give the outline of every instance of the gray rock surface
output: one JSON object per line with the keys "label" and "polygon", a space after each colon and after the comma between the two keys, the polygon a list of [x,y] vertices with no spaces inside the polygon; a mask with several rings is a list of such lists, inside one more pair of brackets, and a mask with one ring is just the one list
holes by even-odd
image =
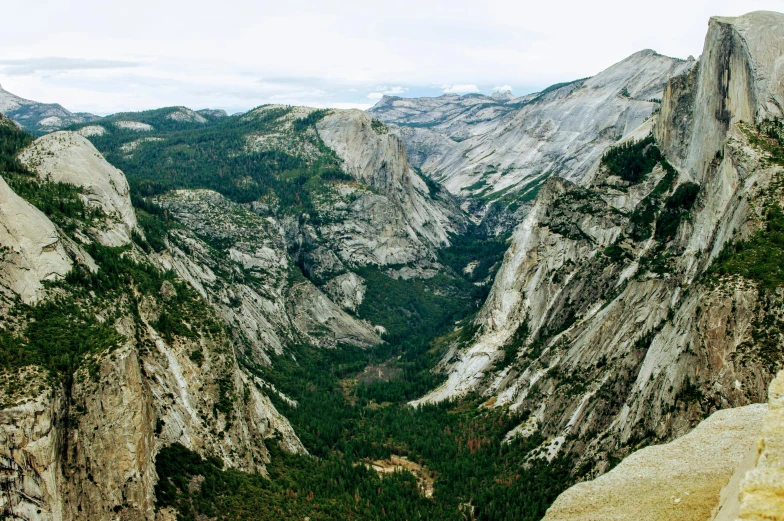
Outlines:
{"label": "gray rock surface", "polygon": [[[527,218],[517,227],[490,294],[476,320],[478,335],[466,345],[455,344],[441,362],[448,381],[420,401],[438,401],[476,391],[495,399],[495,405],[532,410],[556,453],[571,435],[591,435],[579,453],[601,472],[608,453],[627,455],[629,442],[647,438],[666,442],[686,432],[712,410],[763,401],[775,367],[756,362],[766,347],[755,339],[766,331],[761,322],[780,323],[781,294],[764,295],[753,281],[727,277],[714,286],[704,274],[728,241],[744,238],[762,226],[761,208],[782,198],[780,185],[773,182],[782,175],[782,168],[770,162],[765,151],[751,142],[760,138],[748,117],[765,118],[767,104],[751,105],[745,102],[759,87],[746,79],[737,87],[727,88],[725,78],[746,78],[744,71],[755,70],[755,77],[770,78],[774,73],[759,68],[777,61],[756,55],[782,54],[775,35],[766,36],[784,15],[754,13],[737,19],[712,19],[702,62],[694,73],[672,80],[661,105],[680,108],[660,112],[656,133],[667,156],[677,156],[674,186],[665,189],[670,195],[682,183],[698,181],[700,188],[695,205],[673,237],[634,240],[633,213],[664,179],[664,170],[658,167],[640,185],[624,186],[598,166],[577,185],[562,179],[547,180]],[[756,33],[760,41],[770,41],[774,49],[744,44],[743,31]],[[606,251],[612,244],[621,249],[615,260]],[[693,136],[680,146],[673,136]],[[661,254],[667,259],[661,268],[653,266]],[[780,333],[773,332],[773,343],[782,342]],[[778,100],[781,89],[766,98]],[[715,108],[722,102],[727,114]],[[691,117],[672,117],[677,112]]]}
{"label": "gray rock surface", "polygon": [[61,131],[46,135],[38,139],[20,154],[19,160],[43,180],[74,185],[82,188],[82,194],[88,207],[99,209],[100,215],[90,229],[91,233],[97,241],[106,246],[121,246],[131,242],[131,236],[134,231],[138,232],[136,218],[130,199],[130,188],[123,173],[108,163],[88,139],[78,133]]}
{"label": "gray rock surface", "polygon": [[0,286],[17,295],[27,304],[32,304],[38,301],[44,282],[62,279],[71,270],[72,262],[64,247],[62,239],[56,228],[42,212],[13,192],[4,179],[0,178]]}
{"label": "gray rock surface", "polygon": [[482,198],[489,201],[515,195],[527,200],[533,199],[536,190],[548,177],[557,176],[576,181],[589,172],[607,148],[634,131],[656,110],[668,80],[689,70],[695,62],[673,59],[645,49],[590,78],[569,83],[526,97],[500,100],[481,96],[444,96],[434,99],[383,99],[368,112],[385,121],[399,125],[398,133],[414,156],[427,156],[419,165],[425,174],[442,183],[452,193]]}

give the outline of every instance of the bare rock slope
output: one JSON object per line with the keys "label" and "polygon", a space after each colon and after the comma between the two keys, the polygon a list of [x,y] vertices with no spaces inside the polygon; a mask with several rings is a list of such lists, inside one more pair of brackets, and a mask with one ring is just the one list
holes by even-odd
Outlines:
{"label": "bare rock slope", "polygon": [[[265,444],[276,443],[289,452],[306,452],[287,420],[279,414],[268,397],[269,387],[237,361],[241,349],[222,326],[221,309],[199,294],[197,280],[191,281],[164,269],[166,255],[143,251],[137,243],[141,237],[128,238],[135,220],[123,174],[109,166],[80,135],[64,133],[44,137],[21,155],[42,176],[14,173],[53,195],[60,192],[46,188],[56,179],[79,191],[83,209],[70,211],[67,228],[59,227],[0,180],[3,259],[0,282],[4,296],[0,308],[4,321],[3,342],[20,343],[25,350],[30,339],[29,323],[48,322],[52,342],[61,342],[65,357],[69,336],[96,332],[81,364],[65,375],[63,367],[46,365],[46,358],[33,358],[0,374],[0,457],[4,470],[0,509],[3,515],[33,520],[92,519],[154,519],[155,454],[162,447],[177,442],[199,453],[220,458],[228,467],[263,473],[271,457]],[[57,305],[45,308],[61,317],[52,322],[36,311],[56,300]],[[90,208],[101,208],[99,221],[90,218]],[[21,307],[14,294],[26,303],[39,305],[35,308]],[[41,162],[32,151],[45,149]],[[204,242],[194,246],[206,250]]]}
{"label": "bare rock slope", "polygon": [[695,62],[674,59],[646,50],[635,54],[591,78],[555,86],[536,95],[510,99],[485,99],[475,96],[459,98],[445,96],[434,119],[424,120],[425,109],[437,102],[426,100],[383,99],[368,112],[381,119],[400,126],[398,132],[410,150],[426,152],[427,158],[419,165],[425,174],[441,182],[453,193],[491,200],[516,197],[531,200],[540,184],[553,175],[576,181],[590,170],[607,147],[632,133],[656,110],[668,80],[689,70]]}
{"label": "bare rock slope", "polygon": [[41,179],[57,183],[64,183],[81,187],[88,206],[97,209],[100,214],[91,230],[93,236],[104,246],[121,246],[131,242],[131,236],[134,231],[138,232],[136,218],[131,202],[129,186],[124,174],[108,163],[88,139],[76,133],[60,131],[41,137],[20,154],[20,161],[38,174]]}
{"label": "bare rock slope", "polygon": [[[623,456],[640,440],[666,441],[688,432],[699,419],[718,409],[764,401],[767,386],[781,365],[781,293],[766,290],[758,279],[735,276],[718,277],[710,271],[726,244],[753,236],[767,227],[768,209],[782,203],[782,165],[772,158],[781,143],[766,137],[766,118],[781,116],[776,101],[783,93],[780,81],[757,84],[755,78],[777,77],[776,65],[784,54],[779,31],[784,14],[754,13],[736,19],[712,18],[701,63],[685,76],[674,78],[667,88],[655,132],[665,158],[640,179],[602,164],[579,185],[564,179],[547,180],[526,220],[518,226],[488,298],[475,323],[478,333],[468,345],[455,344],[441,362],[448,380],[421,401],[438,401],[476,391],[495,399],[495,405],[531,410],[550,442],[550,454],[574,447],[601,472],[611,454]],[[655,152],[654,143],[637,147],[640,156]]]}
{"label": "bare rock slope", "polygon": [[31,304],[37,301],[44,282],[61,279],[71,270],[72,262],[65,250],[55,227],[42,212],[14,193],[5,181],[0,177],[0,273],[0,285],[17,295],[26,303]]}
{"label": "bare rock slope", "polygon": [[667,444],[648,447],[633,453],[611,471],[594,480],[578,484],[561,494],[548,511],[543,521],[655,521],[663,519],[670,521],[705,521],[711,518],[712,512],[719,502],[722,489],[729,481],[736,468],[756,445],[767,409],[764,405],[756,404],[740,408],[718,411],[702,422],[691,432]]}

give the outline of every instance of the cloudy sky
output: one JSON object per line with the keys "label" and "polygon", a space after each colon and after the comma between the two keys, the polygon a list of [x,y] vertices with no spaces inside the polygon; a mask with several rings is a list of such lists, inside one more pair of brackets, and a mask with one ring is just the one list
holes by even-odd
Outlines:
{"label": "cloudy sky", "polygon": [[69,109],[100,114],[173,105],[220,108],[235,112],[270,102],[328,107],[370,107],[384,94],[415,96],[511,89],[517,95],[534,92],[554,83],[592,75],[644,47],[676,57],[699,56],[710,15],[732,16],[759,9],[784,11],[784,0],[656,0],[652,2],[619,1],[509,0],[399,0],[384,2],[369,0],[138,0],[123,2],[100,0],[26,0],[4,3],[0,48],[0,83],[7,90],[32,100],[61,103]]}

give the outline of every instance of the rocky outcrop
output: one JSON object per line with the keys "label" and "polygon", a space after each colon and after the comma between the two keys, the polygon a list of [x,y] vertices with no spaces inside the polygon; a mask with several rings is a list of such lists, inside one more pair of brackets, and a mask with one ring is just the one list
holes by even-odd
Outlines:
{"label": "rocky outcrop", "polygon": [[734,18],[720,17],[711,18],[698,73],[678,79],[668,86],[668,94],[662,106],[660,122],[656,129],[656,137],[665,153],[679,169],[697,181],[704,179],[712,167],[712,163],[739,121],[750,123],[768,118],[781,118],[784,114],[784,79],[781,67],[784,51],[784,14],[766,11],[761,11]]}
{"label": "rocky outcrop", "polygon": [[[174,269],[203,295],[231,328],[236,340],[250,348],[257,363],[268,364],[272,354],[283,354],[284,346],[292,342],[308,342],[318,346],[334,346],[340,342],[366,346],[381,342],[371,327],[347,314],[300,274],[289,255],[284,226],[275,219],[261,217],[248,208],[232,202],[216,192],[205,190],[177,190],[155,199],[179,221],[186,224],[190,231],[177,231],[169,236],[169,248],[159,256],[159,261],[166,269]],[[220,276],[230,272],[232,277]]]}
{"label": "rocky outcrop", "polygon": [[[369,232],[364,239],[378,241],[369,247],[375,254],[374,263],[382,264],[410,262],[432,254],[433,248],[448,245],[449,234],[460,230],[465,220],[451,199],[438,197],[409,165],[403,142],[389,131],[386,126],[358,110],[334,111],[319,121],[316,126],[320,137],[343,161],[343,169],[353,177],[380,193],[356,193],[359,197],[350,203],[350,217],[362,222]],[[337,247],[340,251],[357,248],[355,244]],[[331,229],[326,233],[338,240],[339,232]],[[388,255],[382,252],[389,248]],[[348,241],[356,242],[356,237]]]}
{"label": "rocky outcrop", "polygon": [[141,366],[137,350],[130,345],[100,358],[97,374],[90,375],[85,367],[78,375],[70,394],[71,402],[65,410],[69,418],[61,425],[63,440],[61,448],[60,470],[63,474],[60,488],[64,501],[64,519],[109,519],[118,513],[126,519],[152,519],[154,515],[154,486],[156,479],[154,464],[155,448],[155,422],[154,397]]}
{"label": "rocky outcrop", "polygon": [[61,279],[71,270],[72,262],[66,252],[60,235],[52,222],[39,210],[13,192],[4,179],[0,178],[0,286],[19,296],[28,305],[37,301],[44,282]]}
{"label": "rocky outcrop", "polygon": [[266,121],[259,130],[251,131],[245,136],[249,152],[284,152],[308,162],[319,160],[332,162],[352,179],[335,180],[324,187],[314,197],[315,215],[308,215],[306,219],[288,219],[283,223],[290,244],[296,245],[295,259],[306,269],[306,275],[321,283],[343,273],[352,266],[402,264],[434,260],[436,248],[448,245],[450,234],[459,232],[465,228],[467,219],[454,198],[434,184],[429,184],[409,165],[405,148],[400,140],[384,124],[357,110],[338,110],[320,111],[307,107],[285,107],[277,105],[265,105],[242,116],[249,127],[256,121]]}
{"label": "rocky outcrop", "polygon": [[73,132],[56,132],[39,138],[19,155],[20,161],[46,181],[70,184],[81,188],[84,200],[87,206],[98,210],[98,215],[91,221],[89,229],[92,236],[100,243],[106,246],[118,246],[130,243],[132,233],[137,230],[136,216],[130,201],[130,191],[128,183],[123,173],[111,166],[85,137]]}
{"label": "rocky outcrop", "polygon": [[[727,31],[750,31],[761,15],[754,14],[731,21],[712,22],[706,42],[705,59],[696,72],[672,81],[662,104],[676,109],[662,111],[655,134],[672,141],[661,146],[673,151],[673,138],[690,132],[660,130],[674,123],[726,129],[708,140],[721,142],[720,153],[694,136],[675,161],[677,169],[663,162],[637,182],[628,182],[599,166],[578,185],[557,178],[546,182],[525,221],[517,228],[489,296],[476,321],[479,332],[467,345],[454,344],[440,365],[448,376],[445,383],[421,401],[437,401],[476,392],[496,398],[495,405],[531,410],[555,451],[564,445],[592,462],[597,473],[607,468],[610,453],[621,457],[642,440],[664,442],[688,432],[699,420],[718,409],[764,401],[766,388],[781,363],[781,335],[764,324],[780,324],[781,293],[763,291],[758,283],[738,277],[717,280],[707,275],[713,262],[728,242],[744,238],[763,227],[763,210],[769,203],[781,201],[781,167],[771,161],[753,121],[740,121],[751,114],[764,119],[766,112],[748,112],[746,104],[726,103],[727,117],[700,99],[716,99],[726,79],[755,69],[754,77],[772,77],[776,72],[759,70],[760,64],[777,62],[755,58],[760,49],[736,39],[737,46],[725,46]],[[766,17],[759,30],[763,36],[771,25]],[[696,84],[701,90],[694,96],[683,93]],[[709,59],[725,65],[717,70],[708,65]],[[687,192],[695,194],[691,203],[682,198]],[[676,219],[669,229],[666,219]]]}
{"label": "rocky outcrop", "polygon": [[355,311],[364,299],[366,291],[366,287],[363,279],[354,273],[350,272],[336,277],[331,280],[324,286],[324,290],[335,303],[348,310]]}
{"label": "rocky outcrop", "polygon": [[782,428],[781,399],[784,394],[784,373],[780,373],[769,388],[768,406],[760,404],[718,411],[702,422],[693,431],[670,443],[644,448],[632,454],[611,471],[593,480],[577,484],[561,494],[548,511],[543,521],[567,520],[572,521],[603,519],[621,521],[666,520],[756,521],[781,519],[784,514],[784,497],[781,459],[784,434]]}
{"label": "rocky outcrop", "polygon": [[745,407],[718,411],[702,422],[693,431],[670,443],[644,448],[632,454],[609,472],[593,480],[577,484],[561,494],[548,511],[543,521],[590,521],[597,520],[630,521],[701,521],[711,519],[712,512],[719,502],[722,490],[746,455],[756,444],[767,409],[764,405],[750,405]]}
{"label": "rocky outcrop", "polygon": [[[385,95],[367,112],[382,121],[396,125],[402,131],[406,129],[424,130],[433,135],[444,137],[453,144],[474,136],[482,125],[498,120],[521,105],[534,99],[536,94],[517,98],[513,96],[508,97],[488,96],[480,94],[445,94],[439,97],[405,98]],[[413,141],[406,140],[406,145],[420,141],[412,135]],[[416,163],[419,167],[422,163]]]}
{"label": "rocky outcrop", "polygon": [[61,464],[61,448],[64,434],[61,427],[65,401],[62,389],[57,388],[51,389],[46,383],[46,373],[35,368],[27,368],[16,375],[0,375],[0,466],[3,470],[0,480],[0,514],[12,518],[47,521],[58,521],[63,519],[63,508]]}
{"label": "rocky outcrop", "polygon": [[335,345],[341,343],[357,345],[367,347],[380,343],[381,340],[368,324],[354,319],[339,307],[323,293],[308,281],[293,285],[287,298],[291,309],[292,320],[299,330],[304,332],[314,339],[322,338],[327,334],[331,341],[326,344],[322,341],[317,343],[324,345]]}
{"label": "rocky outcrop", "polygon": [[[101,163],[101,155],[86,153],[80,135],[57,133],[33,144],[36,151],[47,150],[46,157],[37,164],[28,150],[22,157],[45,174],[41,182],[78,182],[88,196],[86,203],[106,211],[100,215],[113,223],[113,228],[82,221],[68,231],[56,228],[45,215],[17,196],[1,179],[2,210],[10,213],[4,227],[4,284],[31,303],[44,298],[63,298],[86,319],[108,326],[102,337],[112,339],[108,349],[98,352],[93,345],[80,347],[89,351],[72,374],[31,366],[0,373],[0,461],[4,469],[0,481],[0,510],[3,514],[31,520],[123,519],[154,520],[155,455],[160,448],[177,442],[199,453],[220,458],[226,466],[263,474],[270,457],[266,444],[276,443],[289,452],[306,452],[287,420],[279,414],[267,395],[268,386],[237,360],[250,347],[240,335],[237,349],[220,322],[220,305],[207,299],[215,294],[205,289],[216,276],[194,256],[180,278],[162,275],[163,269],[175,267],[179,248],[172,244],[166,252],[144,254],[135,241],[143,242],[140,235],[128,238],[126,253],[135,267],[165,279],[160,289],[141,288],[136,280],[107,291],[101,284],[89,286],[90,291],[76,290],[68,283],[40,293],[42,279],[60,279],[71,268],[105,276],[107,267],[89,257],[78,244],[91,240],[78,232],[85,228],[108,244],[135,225],[135,219],[121,219],[124,210],[133,211],[127,199],[127,183],[122,173]],[[244,261],[249,272],[272,267],[286,273],[257,241],[254,249],[238,240],[234,250],[237,261],[227,260],[229,268],[239,270]],[[24,334],[26,312],[21,306],[8,315],[16,318],[4,322],[4,334]],[[188,241],[205,253],[209,246],[185,232],[183,240],[175,243],[187,248]],[[332,303],[328,327],[334,327],[345,314]],[[359,331],[376,340],[373,330],[345,315]],[[174,334],[164,315],[178,312]],[[259,228],[244,231],[258,239]],[[4,336],[4,341],[21,341],[22,337]],[[112,270],[124,264],[115,259]]]}
{"label": "rocky outcrop", "polygon": [[757,447],[755,468],[747,473],[740,484],[740,504],[738,510],[738,521],[784,520],[784,373],[780,373],[769,388],[769,410],[763,421],[761,436]]}

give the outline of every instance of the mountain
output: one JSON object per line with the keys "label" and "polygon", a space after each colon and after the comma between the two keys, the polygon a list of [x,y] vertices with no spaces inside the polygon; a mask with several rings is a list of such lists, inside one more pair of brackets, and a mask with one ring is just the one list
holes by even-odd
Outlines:
{"label": "mountain", "polygon": [[[781,391],[784,264],[784,89],[781,78],[784,14],[758,12],[735,18],[711,18],[701,61],[679,61],[644,50],[590,79],[562,84],[523,99],[505,94],[415,99],[386,98],[371,112],[267,105],[236,115],[179,106],[115,114],[35,137],[0,115],[0,517],[33,520],[185,520],[419,519],[428,521],[641,518],[639,503],[650,518],[697,519],[773,518],[780,514]],[[454,151],[483,148],[516,160],[505,176],[487,173],[482,189]],[[446,187],[433,177],[432,165],[442,165]],[[478,155],[472,162],[481,170],[495,161]],[[532,182],[528,169],[546,167]]]}
{"label": "mountain", "polygon": [[477,392],[497,407],[531,410],[533,417],[517,433],[537,425],[550,439],[550,455],[573,450],[600,473],[638,444],[671,440],[689,431],[701,419],[717,409],[765,401],[765,390],[782,363],[781,280],[781,220],[782,86],[776,64],[784,55],[783,14],[760,12],[737,18],[711,18],[701,62],[668,82],[658,115],[630,135],[645,136],[654,122],[653,135],[641,140],[628,139],[606,153],[593,171],[576,183],[556,177],[545,181],[528,216],[516,229],[488,298],[472,325],[475,335],[468,343],[454,343],[440,365],[449,379],[416,403],[435,402]]}
{"label": "mountain", "polygon": [[[436,185],[424,182],[408,165],[403,143],[361,111],[321,111],[268,105],[238,117],[215,119],[178,107],[134,114],[121,114],[88,123],[76,131],[50,133],[33,141],[6,118],[2,118],[2,223],[4,252],[1,266],[3,330],[0,334],[0,435],[3,463],[9,470],[0,501],[4,514],[33,519],[108,519],[117,514],[146,519],[154,518],[159,450],[173,446],[207,456],[227,467],[263,476],[274,455],[279,466],[288,453],[306,455],[308,451],[278,408],[295,411],[298,403],[277,388],[289,391],[286,365],[320,356],[320,347],[348,353],[362,369],[378,349],[390,355],[379,333],[414,333],[473,303],[473,285],[439,263],[438,253],[467,222],[452,198]],[[416,294],[412,303],[378,307],[390,284]],[[395,327],[395,321],[404,307],[410,320]]]}
{"label": "mountain", "polygon": [[[694,66],[695,60],[677,60],[646,50],[637,53],[590,78],[555,85],[537,94],[512,99],[474,95],[461,96],[449,95],[433,99],[413,99],[385,98],[367,112],[384,121],[396,125],[395,130],[402,138],[424,174],[441,183],[451,192],[487,203],[500,202],[514,210],[517,206],[530,204],[545,181],[554,175],[576,182],[590,170],[608,147],[631,136],[658,108],[668,79],[682,74]],[[480,217],[487,207],[480,206]]]}
{"label": "mountain", "polygon": [[58,104],[49,104],[28,100],[15,95],[5,90],[0,85],[0,112],[13,120],[26,130],[34,134],[41,134],[64,128],[71,125],[83,123],[98,119],[95,115],[87,113],[72,113]]}

